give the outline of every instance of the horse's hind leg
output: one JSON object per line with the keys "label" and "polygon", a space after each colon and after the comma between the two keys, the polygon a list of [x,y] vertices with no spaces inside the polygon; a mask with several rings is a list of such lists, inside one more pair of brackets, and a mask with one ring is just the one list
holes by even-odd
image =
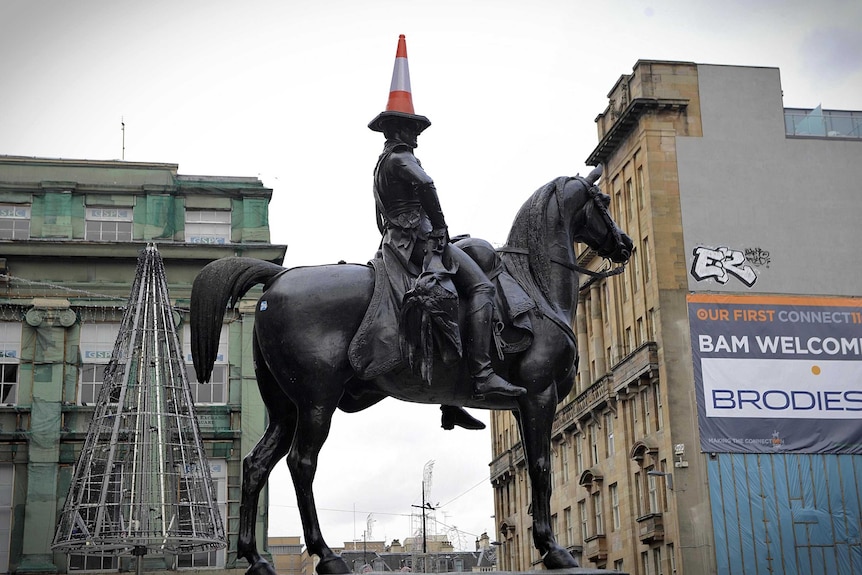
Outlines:
{"label": "horse's hind leg", "polygon": [[[250,575],[275,575],[274,569],[260,555],[256,544],[255,529],[260,493],[275,465],[287,454],[294,434],[295,424],[295,417],[284,417],[270,420],[263,436],[248,455],[243,460],[243,471],[238,545],[237,556],[246,558],[250,566],[247,572]],[[285,401],[293,415],[295,415],[295,409],[289,401]]]}
{"label": "horse's hind leg", "polygon": [[287,453],[290,447],[295,433],[297,414],[296,406],[285,396],[260,356],[259,347],[255,336],[253,348],[258,386],[264,403],[267,407],[268,424],[262,437],[251,451],[243,460],[243,471],[237,556],[246,558],[250,565],[247,574],[252,575],[275,575],[274,569],[260,555],[256,543],[255,530],[260,494],[273,468]]}
{"label": "horse's hind leg", "polygon": [[293,444],[287,459],[287,463],[294,483],[308,554],[316,554],[320,558],[315,570],[320,574],[343,574],[351,572],[344,560],[330,549],[322,537],[313,494],[313,482],[316,471],[319,453],[329,433],[332,416],[336,408],[337,398],[327,401],[318,397],[307,401],[304,406],[298,406],[298,424]]}

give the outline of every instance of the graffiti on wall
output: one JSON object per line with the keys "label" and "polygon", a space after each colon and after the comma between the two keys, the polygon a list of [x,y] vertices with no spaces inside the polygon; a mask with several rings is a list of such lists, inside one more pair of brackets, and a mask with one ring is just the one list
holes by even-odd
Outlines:
{"label": "graffiti on wall", "polygon": [[716,247],[698,246],[693,251],[694,258],[692,263],[691,274],[697,281],[713,280],[725,286],[732,277],[739,280],[748,287],[752,287],[759,278],[755,267],[769,267],[770,260],[769,252],[759,248],[748,248],[744,250],[738,250],[723,246]]}
{"label": "graffiti on wall", "polygon": [[746,261],[756,267],[764,267],[768,268],[771,261],[770,252],[758,247],[745,248],[745,257]]}

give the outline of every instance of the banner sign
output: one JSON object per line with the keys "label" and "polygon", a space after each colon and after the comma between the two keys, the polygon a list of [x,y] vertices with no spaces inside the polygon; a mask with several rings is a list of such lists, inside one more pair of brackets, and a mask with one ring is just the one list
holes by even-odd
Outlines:
{"label": "banner sign", "polygon": [[735,452],[754,453],[777,452],[862,454],[862,298],[835,298],[688,294],[688,303],[701,447],[706,452]]}

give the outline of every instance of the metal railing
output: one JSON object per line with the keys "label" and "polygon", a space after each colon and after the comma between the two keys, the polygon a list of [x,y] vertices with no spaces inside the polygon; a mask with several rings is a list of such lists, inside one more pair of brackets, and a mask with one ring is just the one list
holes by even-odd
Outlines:
{"label": "metal railing", "polygon": [[862,139],[862,111],[824,110],[818,107],[813,109],[807,109],[785,108],[784,113],[786,135],[797,137],[820,137],[853,138]]}

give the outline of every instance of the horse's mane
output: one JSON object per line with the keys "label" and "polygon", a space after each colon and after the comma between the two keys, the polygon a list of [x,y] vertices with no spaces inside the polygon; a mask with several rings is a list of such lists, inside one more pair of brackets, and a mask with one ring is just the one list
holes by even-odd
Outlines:
{"label": "horse's mane", "polygon": [[525,249],[528,253],[514,253],[510,251],[502,251],[500,255],[507,270],[537,304],[542,308],[550,303],[550,254],[548,248],[548,235],[550,231],[546,220],[548,204],[558,187],[562,187],[570,178],[560,177],[542,186],[522,205],[513,222],[507,241],[507,247]]}

